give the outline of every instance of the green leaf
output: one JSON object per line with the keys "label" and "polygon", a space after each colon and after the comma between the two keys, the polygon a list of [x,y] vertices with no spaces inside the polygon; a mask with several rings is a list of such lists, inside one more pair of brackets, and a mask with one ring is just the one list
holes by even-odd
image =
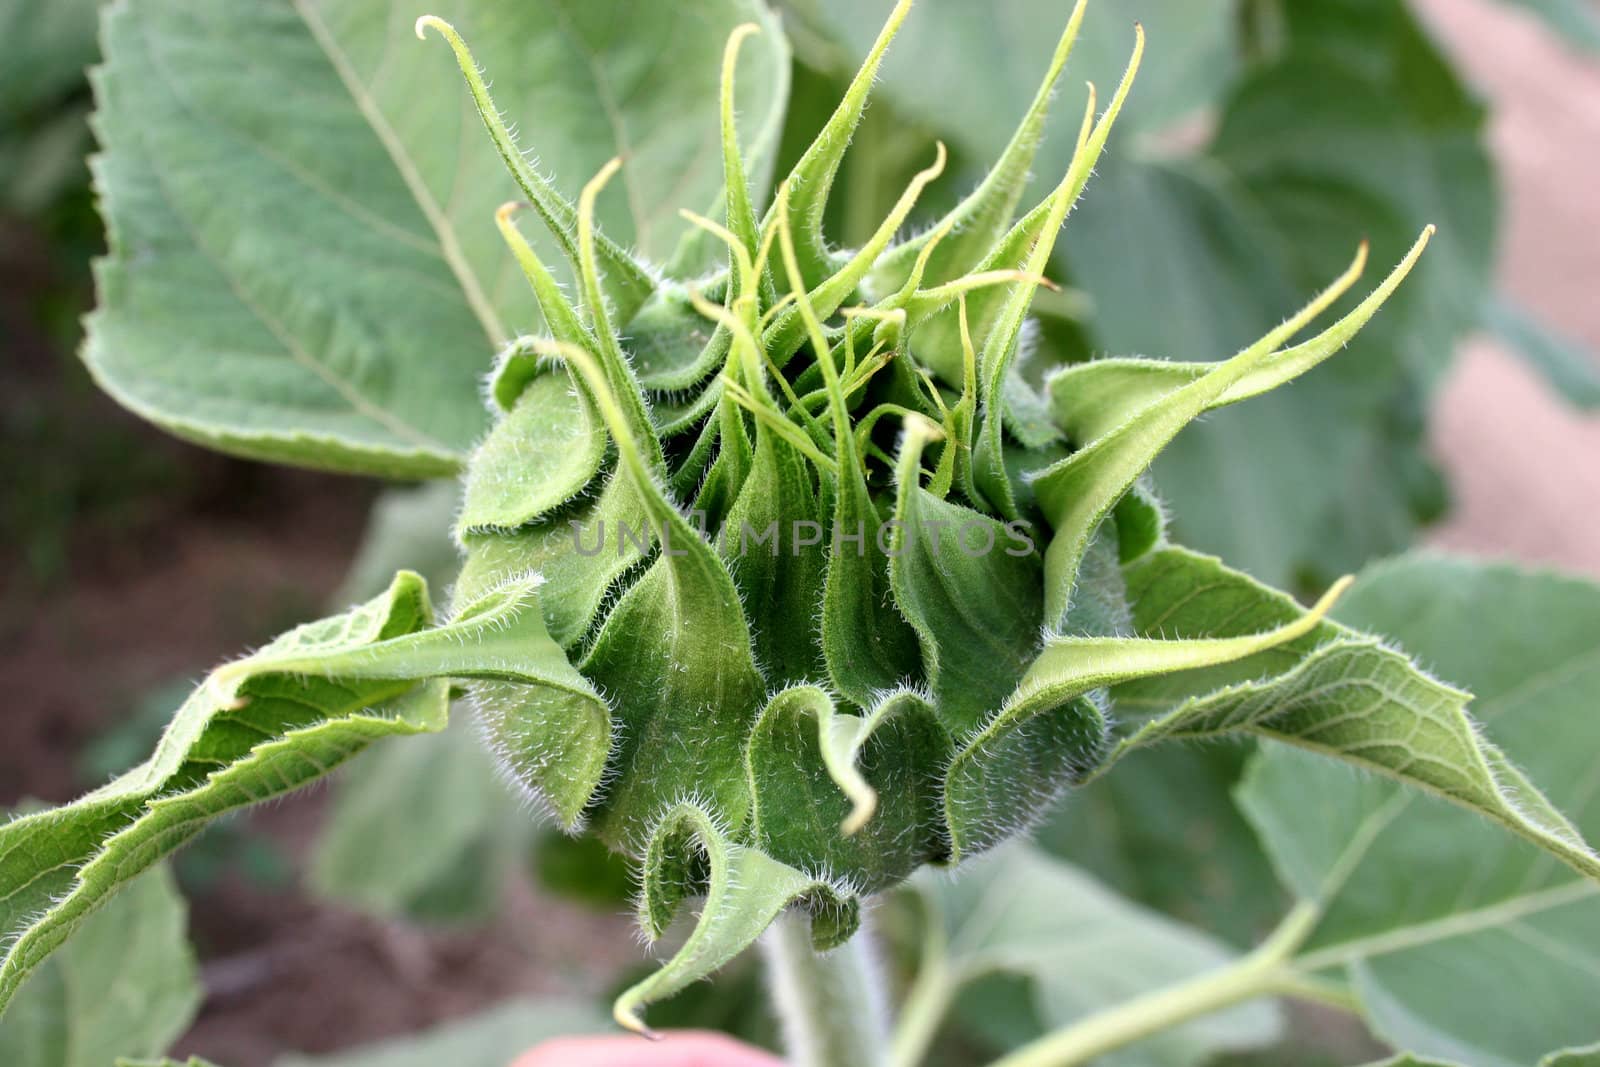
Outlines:
{"label": "green leaf", "polygon": [[1066,458],[1029,476],[1034,492],[1054,532],[1045,555],[1045,621],[1058,627],[1065,618],[1076,577],[1086,550],[1099,525],[1176,435],[1211,407],[1220,405],[1233,389],[1250,396],[1252,380],[1305,370],[1306,363],[1275,359],[1281,346],[1315,319],[1354,283],[1365,266],[1366,250],[1364,245],[1353,264],[1332,284],[1299,311],[1227,361],[1212,365],[1206,373],[1132,410],[1128,417]]}
{"label": "green leaf", "polygon": [[[1600,1062],[1600,1045],[1582,1049],[1573,1049],[1551,1054],[1539,1061],[1539,1067],[1591,1067]],[[1424,1059],[1408,1054],[1403,1054],[1369,1067],[1461,1067],[1460,1063],[1431,1059]]]}
{"label": "green leaf", "polygon": [[0,829],[0,922],[6,952],[0,959],[0,1011],[23,980],[97,908],[137,875],[196,835],[211,819],[312,782],[380,737],[436,732],[444,726],[448,701],[447,676],[476,677],[518,683],[525,692],[565,692],[575,718],[599,703],[585,684],[581,691],[562,689],[572,683],[538,654],[541,639],[568,674],[575,674],[544,632],[533,586],[511,586],[487,597],[453,624],[432,629],[425,583],[413,574],[401,573],[385,594],[350,612],[291,630],[257,653],[214,670],[177,712],[151,759],[73,804],[17,818]]}
{"label": "green leaf", "polygon": [[[418,43],[410,30],[418,11],[390,0],[276,0],[197,13],[177,0],[117,4],[106,18],[107,65],[96,80],[103,154],[96,171],[110,228],[112,255],[100,264],[101,308],[92,318],[86,358],[100,383],[122,403],[179,435],[241,455],[401,477],[454,473],[485,424],[476,386],[494,350],[538,314],[493,226],[494,208],[519,193],[492,141],[481,131],[447,50]],[[769,27],[741,64],[741,99],[759,155],[774,141],[787,83],[786,47],[766,11],[749,0],[719,0],[694,20],[652,6],[619,18],[612,5],[451,1],[440,6],[479,47],[479,58],[498,72],[497,95],[543,163],[575,182],[621,152],[636,174],[678,174],[677,183],[628,183],[627,195],[602,204],[601,219],[611,237],[664,257],[677,240],[676,209],[685,201],[711,205],[721,184],[715,59],[730,28],[751,18]],[[649,62],[666,49],[674,63]]]}
{"label": "green leaf", "polygon": [[381,917],[408,917],[426,921],[459,921],[483,918],[493,912],[507,874],[526,853],[535,825],[508,785],[495,772],[495,764],[469,719],[453,715],[451,725],[440,734],[418,738],[407,744],[379,746],[361,755],[341,775],[332,807],[320,831],[310,862],[309,881],[318,894]]}
{"label": "green leaf", "polygon": [[691,897],[704,897],[704,904],[693,929],[681,947],[662,968],[624,992],[616,1001],[612,1012],[620,1024],[648,1034],[639,1013],[651,1003],[709,976],[756,940],[784,910],[798,903],[812,913],[812,940],[819,952],[847,941],[858,925],[857,901],[843,889],[778,862],[757,849],[735,843],[715,817],[697,805],[685,803],[668,810],[652,832],[645,860],[639,906],[639,924],[653,940],[661,937],[684,902]]}
{"label": "green leaf", "polygon": [[[1049,377],[1048,392],[1051,415],[1073,440],[1085,446],[1110,434],[1143,409],[1166,398],[1215,369],[1215,364],[1131,358],[1107,358],[1063,368]],[[1393,296],[1424,252],[1435,231],[1430,226],[1380,285],[1338,321],[1308,341],[1278,351],[1245,373],[1210,404],[1210,411],[1272,391],[1294,380],[1347,346]]]}
{"label": "green leaf", "polygon": [[11,1067],[103,1067],[119,1054],[158,1055],[190,1025],[202,999],[196,967],[186,936],[186,906],[168,870],[162,867],[85,922],[78,935],[65,949],[38,969],[30,983],[13,999],[0,1027],[0,1061]]}
{"label": "green leaf", "polygon": [[[751,634],[736,585],[721,557],[666,497],[605,378],[603,366],[585,351],[566,345],[560,354],[580,373],[606,423],[619,454],[619,477],[632,487],[662,548],[654,562],[619,596],[578,669],[566,668],[587,687],[590,679],[606,694],[617,712],[615,750],[604,765],[613,779],[598,811],[597,830],[614,848],[635,851],[643,833],[682,793],[685,783],[696,783],[715,812],[735,825],[742,823],[750,804],[743,769],[743,743],[759,709],[764,683],[755,663]],[[549,751],[535,745],[525,757],[529,773],[568,774],[566,761],[549,762]],[[508,756],[529,750],[530,739],[503,738]],[[586,775],[582,781],[592,790],[600,781]],[[566,744],[558,732],[552,743]]]}
{"label": "green leaf", "polygon": [[543,580],[542,604],[549,633],[562,648],[572,648],[587,634],[613,584],[644,558],[647,549],[654,546],[655,534],[634,483],[614,470],[595,498],[544,522],[510,531],[480,530],[458,527],[457,535],[466,556],[452,599],[457,606],[469,604],[485,592],[537,572]]}
{"label": "green leaf", "polygon": [[1070,801],[1059,806],[1033,835],[1039,847],[1082,868],[1122,894],[1241,947],[1256,945],[1283,913],[1285,899],[1253,831],[1233,802],[1232,792],[1253,749],[1243,746],[1169,746],[1149,750],[1072,793]]}
{"label": "green leaf", "polygon": [[917,635],[899,611],[884,611],[882,606],[891,601],[891,557],[874,542],[883,520],[869,490],[854,445],[853,433],[847,427],[841,437],[840,462],[841,473],[836,495],[833,529],[840,542],[829,554],[822,603],[821,642],[830,680],[839,692],[861,706],[869,706],[876,693],[888,690],[915,677],[920,666]]}
{"label": "green leaf", "polygon": [[1600,367],[1595,356],[1571,339],[1556,332],[1525,310],[1502,296],[1493,300],[1486,309],[1486,326],[1516,354],[1520,356],[1570,403],[1584,410],[1600,409]]}
{"label": "green leaf", "polygon": [[573,1035],[604,1032],[607,1024],[588,1002],[530,998],[508,1001],[468,1018],[447,1023],[417,1034],[387,1040],[350,1051],[321,1056],[287,1055],[274,1060],[274,1067],[483,1067],[504,1067],[521,1054],[544,1040]]}
{"label": "green leaf", "polygon": [[[1187,700],[1172,711],[1146,722],[1120,741],[1096,773],[1105,774],[1126,752],[1168,740],[1207,740],[1243,734],[1286,742],[1436,794],[1500,824],[1590,878],[1600,881],[1600,858],[1577,830],[1481,731],[1467,711],[1470,695],[1434,679],[1405,655],[1372,638],[1341,627],[1321,629],[1322,642],[1283,674],[1233,685]],[[1247,601],[1253,596],[1263,606],[1285,599],[1237,574],[1227,575],[1215,561],[1169,549],[1153,566],[1184,572],[1180,581],[1150,584],[1134,600],[1136,618],[1177,625],[1171,614],[1199,600],[1210,620],[1199,619],[1192,607],[1181,625],[1204,633],[1240,625],[1236,605],[1224,597],[1193,598],[1192,590],[1205,576],[1218,575]],[[1260,636],[1148,642],[1171,658],[1184,645],[1201,649],[1215,642],[1263,642]],[[1313,612],[1281,631],[1297,630],[1288,641],[1313,633],[1319,620]]]}
{"label": "green leaf", "polygon": [[[1036,95],[1037,73],[1051,67],[1052,50],[1069,18],[1069,5],[1051,0],[1019,0],[984,8],[953,0],[921,0],[905,23],[896,47],[884,63],[876,92],[898,109],[949,135],[983,161],[1000,158],[1017,120]],[[1069,70],[1074,83],[1090,80],[1105,88],[1115,85],[1125,63],[1132,22],[1141,21],[1152,41],[1148,71],[1129,103],[1126,121],[1133,128],[1152,129],[1203,107],[1219,95],[1235,67],[1226,0],[1149,0],[1130,10],[1108,3],[1090,4]],[[873,30],[891,0],[810,0],[795,5],[853,56],[864,54]],[[1037,174],[1063,174],[1071,142],[1057,131],[1047,142]]]}
{"label": "green leaf", "polygon": [[[770,685],[785,685],[819,677],[825,668],[819,645],[811,639],[817,607],[823,596],[827,548],[819,531],[816,545],[802,545],[795,524],[796,518],[819,513],[810,465],[802,454],[763,424],[759,424],[749,470],[721,528],[721,550],[745,603],[762,605],[762,610],[752,614],[752,638],[756,659]],[[770,544],[764,547],[753,539],[770,535]]]}
{"label": "green leaf", "polygon": [[[1149,911],[1113,893],[1078,869],[1024,846],[1012,845],[964,869],[959,880],[925,874],[912,883],[930,913],[932,955],[924,966],[932,966],[948,998],[960,1004],[963,988],[990,975],[1007,974],[1026,979],[1026,995],[1041,1031],[1056,1029],[1128,1000],[1225,965],[1235,958],[1232,951],[1209,935]],[[1220,1051],[1258,1047],[1277,1040],[1282,1025],[1271,1003],[1254,1003],[1189,1022],[1102,1058],[1107,1067],[1184,1067],[1201,1064]]]}
{"label": "green leaf", "polygon": [[[1526,1066],[1554,1049],[1593,1042],[1600,991],[1592,934],[1600,925],[1600,888],[1534,845],[1475,815],[1380,778],[1355,778],[1333,765],[1274,745],[1261,754],[1239,794],[1287,885],[1321,910],[1321,920],[1294,965],[1304,973],[1347,977],[1374,1029],[1394,1045],[1480,1067]],[[1363,577],[1340,608],[1342,620],[1388,633],[1443,674],[1474,688],[1477,717],[1505,749],[1508,787],[1527,777],[1539,782],[1589,838],[1600,837],[1600,803],[1593,788],[1593,695],[1597,682],[1596,634],[1600,634],[1600,589],[1583,581],[1420,555],[1376,567]]]}
{"label": "green leaf", "polygon": [[1055,791],[1089,773],[1101,773],[1109,764],[1102,761],[1106,729],[1105,718],[1090,693],[1103,687],[1230,664],[1298,639],[1316,627],[1337,589],[1314,610],[1272,630],[1244,635],[1175,640],[1153,635],[1098,637],[1049,636],[1005,705],[957,752],[946,773],[946,815],[953,861],[988,847],[1037,817]]}

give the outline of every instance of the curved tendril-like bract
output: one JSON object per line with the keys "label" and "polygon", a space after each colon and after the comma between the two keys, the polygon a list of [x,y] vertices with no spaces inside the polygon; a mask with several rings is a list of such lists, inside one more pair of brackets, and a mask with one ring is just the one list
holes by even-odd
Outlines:
{"label": "curved tendril-like bract", "polygon": [[736,28],[730,35],[725,49],[720,86],[720,129],[724,162],[724,178],[728,227],[746,250],[754,249],[760,242],[759,228],[750,196],[743,158],[737,135],[734,88],[738,57],[743,40],[760,33],[760,27],[753,23],[745,23]]}
{"label": "curved tendril-like bract", "polygon": [[1053,627],[1063,623],[1079,567],[1088,544],[1103,519],[1178,432],[1203,413],[1230,388],[1271,357],[1278,348],[1316,318],[1353,286],[1366,266],[1367,247],[1364,241],[1347,272],[1289,319],[1237,355],[1221,363],[1200,378],[1143,409],[1114,430],[1056,464],[1030,476],[1033,491],[1054,532],[1045,558],[1045,607],[1047,624]]}
{"label": "curved tendril-like bract", "polygon": [[[937,143],[934,163],[914,176],[887,216],[866,244],[833,273],[809,290],[808,296],[819,315],[830,315],[839,309],[904,223],[923,190],[943,172],[947,157],[945,145]],[[806,329],[794,309],[779,315],[765,335],[765,343],[781,368],[802,342]]]}
{"label": "curved tendril-like bract", "polygon": [[[1116,357],[1068,367],[1051,376],[1046,388],[1056,420],[1072,427],[1075,439],[1081,444],[1089,444],[1122,423],[1137,410],[1215,370],[1213,363],[1188,363]],[[1211,405],[1212,410],[1257,396],[1295,379],[1345,347],[1393,294],[1418,261],[1436,230],[1429,225],[1381,284],[1340,320],[1310,340],[1274,353],[1228,389]]]}
{"label": "curved tendril-like bract", "polygon": [[[431,28],[440,33],[452,49],[478,112],[507,167],[562,248],[574,270],[578,270],[577,213],[572,204],[532,168],[514,139],[489,91],[479,67],[468,46],[451,24],[433,14],[417,18],[414,29],[418,39],[426,39],[426,31]],[[599,253],[604,265],[605,291],[623,319],[630,319],[656,287],[646,268],[610,239],[601,239]]]}
{"label": "curved tendril-like bract", "polygon": [[[758,217],[734,126],[734,69],[751,27],[734,28],[723,54],[719,118],[727,192],[721,218],[682,217],[728,247],[727,269],[708,279],[667,278],[638,322],[615,291],[610,244],[595,224],[595,202],[618,160],[590,180],[574,207],[531,180],[530,200],[561,232],[582,298],[571,303],[515,227],[511,205],[496,220],[543,308],[550,337],[518,339],[490,389],[504,413],[477,460],[519,470],[473,471],[479,491],[459,533],[468,550],[461,602],[535,571],[545,576],[543,618],[583,691],[603,696],[609,737],[583,741],[558,733],[559,715],[520,713],[509,693],[479,681],[503,761],[533,791],[643,865],[640,922],[655,937],[689,897],[705,898],[695,929],[676,956],[617,1001],[618,1021],[642,1029],[641,1010],[730,959],[785,907],[807,907],[825,941],[848,935],[859,895],[893,886],[927,862],[959,862],[1014,833],[1107,757],[1110,696],[1118,683],[1275,652],[1275,663],[1307,652],[1331,599],[1254,634],[1161,636],[1070,629],[1087,615],[1073,603],[1123,605],[1118,569],[1162,549],[1160,510],[1136,482],[1171,438],[1202,412],[1268,391],[1326,359],[1378,310],[1420,255],[1425,238],[1370,296],[1319,337],[1284,346],[1354,282],[1363,260],[1298,315],[1222,364],[1104,361],[1060,372],[1043,397],[1021,399],[1012,366],[1032,299],[1046,279],[1057,234],[1084,190],[1127,98],[1144,49],[1141,29],[1118,89],[1099,116],[1092,85],[1068,170],[1036,206],[1010,218],[1087,5],[1078,2],[1018,132],[981,186],[930,230],[896,245],[896,235],[946,160],[942,145],[859,250],[830,252],[820,225],[834,177],[876,69],[910,5],[901,1],[829,122]],[[685,355],[667,368],[640,346],[665,344]],[[572,695],[570,714],[602,720]],[[485,95],[491,133],[509,145]]]}
{"label": "curved tendril-like bract", "polygon": [[935,227],[887,252],[872,273],[879,287],[893,285],[911,258],[925,256],[927,245],[952,230],[960,230],[955,240],[947,243],[930,270],[927,262],[921,264],[935,283],[949,282],[973,270],[1007,228],[1028,180],[1030,168],[1044,136],[1045,123],[1053,93],[1075,46],[1089,0],[1077,0],[1045,75],[1025,115],[1001,155],[983,181]]}
{"label": "curved tendril-like bract", "polygon": [[[830,269],[831,260],[822,224],[828,197],[845,152],[864,111],[879,65],[912,5],[912,0],[898,0],[857,74],[853,78],[836,110],[784,180],[793,193],[785,207],[793,231],[801,275],[787,279],[789,287],[813,287]],[[765,226],[772,226],[774,216],[770,211]]]}
{"label": "curved tendril-like bract", "polygon": [[[979,396],[981,423],[973,457],[975,485],[1008,520],[1020,517],[1014,492],[1002,458],[1004,409],[1002,387],[1020,346],[1022,325],[1037,286],[1026,280],[1017,284],[1008,295],[992,332],[987,337],[980,358]],[[1144,51],[1145,37],[1142,26],[1135,25],[1135,48],[1110,106],[1086,138],[1082,139],[1062,182],[1049,199],[1047,213],[1040,237],[1034,244],[1023,269],[1031,275],[1041,274],[1052,252],[1057,234],[1084,188],[1102,152],[1136,78]]]}

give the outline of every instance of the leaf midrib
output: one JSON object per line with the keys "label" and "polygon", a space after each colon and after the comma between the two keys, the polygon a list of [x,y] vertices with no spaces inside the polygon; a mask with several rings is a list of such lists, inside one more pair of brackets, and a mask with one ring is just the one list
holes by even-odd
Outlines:
{"label": "leaf midrib", "polygon": [[401,178],[438,239],[440,252],[461,286],[464,296],[493,346],[498,347],[509,341],[509,336],[461,247],[454,225],[423,180],[409,152],[383,114],[375,99],[358,77],[347,56],[307,0],[290,0],[292,6],[345,88],[357,108],[389,156]]}
{"label": "leaf midrib", "polygon": [[1490,905],[1326,947],[1297,958],[1294,967],[1307,972],[1319,971],[1510,925],[1522,919],[1592,898],[1600,897],[1600,887],[1580,878],[1536,892],[1507,898]]}

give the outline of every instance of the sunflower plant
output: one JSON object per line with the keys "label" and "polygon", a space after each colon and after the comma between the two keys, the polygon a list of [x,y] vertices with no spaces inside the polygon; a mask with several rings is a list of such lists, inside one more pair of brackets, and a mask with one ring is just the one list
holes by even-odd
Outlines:
{"label": "sunflower plant", "polygon": [[[405,571],[376,599],[299,629],[211,673],[179,710],[148,761],[73,804],[17,817],[0,829],[0,1007],[107,900],[217,817],[317,780],[372,742],[439,731],[462,693],[504,777],[569,834],[593,834],[635,866],[639,928],[654,941],[692,912],[662,966],[615,1001],[615,1022],[649,1036],[648,1006],[717,971],[765,934],[796,1061],[836,1067],[919,1063],[960,985],[940,978],[933,946],[892,1038],[876,1005],[886,998],[861,929],[874,901],[931,867],[961,873],[1148,745],[1249,735],[1299,747],[1468,808],[1591,889],[1600,861],[1578,830],[1468,717],[1465,694],[1435,679],[1389,642],[1328,618],[1349,578],[1308,607],[1172,540],[1148,467],[1189,423],[1286,385],[1339,353],[1405,281],[1433,231],[1356,298],[1369,252],[1353,239],[1351,266],[1269,333],[1215,362],[1110,357],[1044,368],[1030,308],[1049,278],[1053,250],[1100,160],[1142,63],[1145,31],[1133,26],[1126,74],[1104,97],[1089,84],[1067,169],[1035,204],[1022,199],[1086,10],[1079,0],[1011,140],[981,182],[931,225],[908,229],[919,199],[948,163],[941,144],[860,248],[836,248],[823,229],[836,178],[881,63],[911,5],[902,0],[815,138],[770,191],[753,178],[736,117],[741,50],[776,24],[741,23],[727,36],[720,69],[718,210],[681,212],[690,235],[665,267],[606,236],[596,207],[609,182],[673,183],[613,158],[569,201],[526,155],[462,34],[434,15],[414,27],[453,49],[470,101],[522,196],[478,221],[497,233],[531,294],[540,330],[507,338],[482,381],[490,423],[461,465],[460,574],[439,615],[424,580]],[[1232,966],[1047,1032],[999,1061],[1011,1067],[1079,1063],[1256,996],[1339,994],[1299,960],[1323,913],[1308,900],[1257,950]],[[228,411],[165,409],[114,353],[124,325],[104,318],[87,356],[112,393],[174,431],[228,450],[321,466],[434,474],[431,448],[342,440],[318,430],[227,426]],[[119,230],[100,282],[108,295],[140,288],[138,213],[114,143],[99,172]],[[332,317],[321,339],[335,358],[354,322]]]}

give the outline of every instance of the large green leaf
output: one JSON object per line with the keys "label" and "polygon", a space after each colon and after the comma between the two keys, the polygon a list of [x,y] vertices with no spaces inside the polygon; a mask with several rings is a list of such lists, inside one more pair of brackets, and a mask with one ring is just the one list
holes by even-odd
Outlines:
{"label": "large green leaf", "polygon": [[214,670],[178,711],[149,760],[71,805],[20,817],[0,827],[0,1012],[14,996],[21,981],[70,936],[92,912],[162,857],[191,840],[211,819],[313,782],[375,739],[438,731],[445,725],[449,676],[485,678],[532,693],[549,693],[582,723],[604,708],[546,635],[533,583],[507,587],[489,595],[448,626],[433,628],[425,584],[415,574],[401,573],[385,594],[349,612],[291,630],[255,654]]}
{"label": "large green leaf", "polygon": [[[1470,695],[1432,678],[1403,653],[1342,626],[1303,626],[1300,639],[1314,636],[1321,642],[1284,673],[1228,686],[1190,699],[1128,732],[1096,773],[1105,773],[1124,755],[1146,745],[1173,740],[1200,741],[1247,734],[1287,742],[1434,793],[1500,824],[1600,883],[1600,859],[1581,834],[1481,730],[1467,711]],[[1293,602],[1208,558],[1169,548],[1136,563],[1129,590],[1137,628],[1207,636],[1153,644],[1171,658],[1183,647],[1218,643],[1217,633],[1252,632],[1262,618],[1292,618],[1300,614]],[[1183,686],[1182,674],[1158,679],[1150,688]],[[1200,599],[1191,594],[1195,586],[1210,586],[1214,594]]]}
{"label": "large green leaf", "polygon": [[0,1062],[10,1067],[106,1067],[118,1054],[157,1056],[189,1025],[199,1005],[200,993],[195,964],[186,938],[186,907],[168,870],[161,868],[85,922],[75,940],[36,972],[34,979],[15,999],[0,1026]]}
{"label": "large green leaf", "polygon": [[[1302,972],[1345,976],[1375,1029],[1397,1046],[1479,1067],[1510,1067],[1532,1063],[1553,1050],[1592,1043],[1600,1033],[1594,1005],[1600,1002],[1600,886],[1488,821],[1379,778],[1355,778],[1328,762],[1272,745],[1255,764],[1240,792],[1241,804],[1262,835],[1286,884],[1318,909],[1321,919],[1293,966]],[[1600,588],[1582,581],[1424,556],[1375,567],[1361,579],[1339,612],[1351,624],[1388,633],[1443,674],[1475,690],[1474,712],[1508,755],[1502,772],[1510,785],[1526,771],[1591,839],[1600,836],[1600,793],[1594,789],[1597,740],[1592,698],[1600,681]]]}
{"label": "large green leaf", "polygon": [[414,1035],[387,1040],[351,1051],[319,1056],[289,1055],[274,1060],[274,1067],[469,1067],[505,1067],[523,1052],[545,1040],[563,1036],[604,1031],[607,1024],[591,1004],[576,1001],[523,999],[503,1003],[479,1014]]}
{"label": "large green leaf", "polygon": [[[1591,1067],[1600,1061],[1600,1045],[1584,1049],[1572,1049],[1554,1053],[1540,1060],[1538,1067]],[[1430,1058],[1424,1059],[1408,1054],[1403,1054],[1369,1067],[1460,1067],[1458,1063],[1447,1062]]]}
{"label": "large green leaf", "polygon": [[[1026,112],[1072,5],[1054,0],[1015,0],[999,5],[972,5],[959,0],[922,0],[913,9],[883,67],[877,93],[908,115],[916,118],[972,151],[982,164],[999,157],[1016,120]],[[1128,105],[1127,124],[1148,129],[1202,107],[1220,94],[1234,68],[1230,37],[1232,0],[1141,0],[1138,4],[1091,3],[1067,73],[1072,86],[1091,79],[1106,90],[1115,85],[1127,59],[1133,21],[1142,22],[1151,38],[1149,74]],[[798,0],[794,5],[814,26],[855,56],[864,55],[893,0]],[[1066,130],[1078,119],[1076,107],[1056,121],[1055,148],[1047,147],[1043,179],[1053,183],[1063,171],[1071,146]]]}
{"label": "large green leaf", "polygon": [[1122,894],[1240,946],[1254,945],[1283,913],[1284,895],[1251,828],[1233,802],[1231,792],[1252,749],[1242,745],[1174,746],[1152,749],[1078,790],[1034,834],[1040,847],[1082,868]]}
{"label": "large green leaf", "polygon": [[[1011,845],[963,870],[959,879],[923,875],[913,883],[928,911],[930,949],[923,966],[932,970],[918,981],[939,984],[947,1000],[960,1003],[963,988],[988,976],[1005,973],[1025,980],[1027,1002],[1041,1030],[1055,1029],[1144,994],[1227,964],[1234,958],[1230,950],[1210,936],[1141,907],[1113,893],[1077,869],[1022,845]],[[1244,1006],[1179,1026],[1096,1061],[1117,1067],[1173,1067],[1203,1063],[1217,1051],[1257,1047],[1276,1040],[1280,1027],[1276,1008],[1266,1003]]]}
{"label": "large green leaf", "polygon": [[[453,473],[485,423],[476,388],[496,346],[539,322],[536,307],[493,225],[494,208],[520,193],[478,117],[446,48],[417,42],[411,25],[423,9],[393,0],[277,0],[196,8],[179,0],[117,3],[105,19],[106,65],[97,77],[98,127],[105,149],[96,167],[113,251],[100,267],[101,308],[91,319],[86,359],[101,384],[124,404],[176,433],[241,455],[395,476]],[[760,148],[773,140],[787,85],[786,47],[766,11],[752,0],[717,0],[688,16],[666,5],[448,0],[434,7],[476,42],[479,57],[497,72],[498,103],[521,122],[526,147],[574,186],[612,156],[625,154],[624,193],[600,205],[609,236],[661,257],[673,250],[679,206],[710,207],[721,185],[716,62],[728,32],[743,20],[765,24],[761,44],[745,49],[740,82],[747,137]],[[665,172],[674,183],[637,180]]]}

